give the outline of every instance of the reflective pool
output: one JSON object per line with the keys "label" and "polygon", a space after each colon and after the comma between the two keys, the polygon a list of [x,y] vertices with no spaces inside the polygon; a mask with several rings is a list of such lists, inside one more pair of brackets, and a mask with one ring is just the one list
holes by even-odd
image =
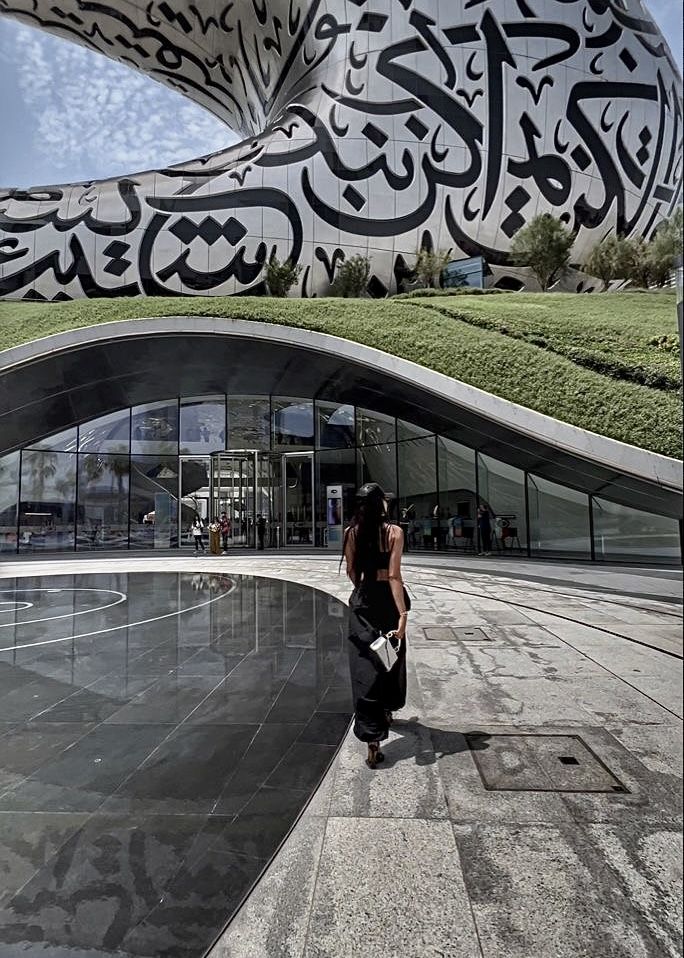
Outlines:
{"label": "reflective pool", "polygon": [[284,838],[323,776],[349,723],[351,703],[345,642],[347,608],[338,600],[308,587],[266,578],[200,573],[81,574],[0,581],[0,955],[49,958],[201,956],[220,932]]}

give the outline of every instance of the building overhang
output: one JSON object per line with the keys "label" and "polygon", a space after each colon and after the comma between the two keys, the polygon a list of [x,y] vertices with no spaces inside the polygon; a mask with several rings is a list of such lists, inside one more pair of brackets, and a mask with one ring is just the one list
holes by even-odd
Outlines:
{"label": "building overhang", "polygon": [[547,479],[636,508],[672,517],[681,516],[682,462],[571,426],[389,353],[337,337],[294,327],[218,317],[174,316],[105,323],[56,334],[0,352],[0,455],[55,432],[126,406],[179,396],[196,396],[223,392],[241,395],[267,394],[350,403],[397,416]]}

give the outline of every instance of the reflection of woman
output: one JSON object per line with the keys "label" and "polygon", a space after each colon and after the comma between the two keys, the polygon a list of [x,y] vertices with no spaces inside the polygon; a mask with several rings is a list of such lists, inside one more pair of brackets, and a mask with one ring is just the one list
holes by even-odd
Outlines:
{"label": "reflection of woman", "polygon": [[[387,738],[392,712],[404,706],[406,697],[406,651],[405,642],[407,615],[410,605],[401,577],[401,560],[404,536],[401,529],[387,522],[387,504],[382,490],[376,483],[368,483],[358,491],[356,514],[350,526],[345,530],[343,550],[348,575],[355,586],[350,601],[350,664],[355,710],[354,735],[368,745],[367,764],[373,768],[384,757],[380,751],[380,742]],[[394,632],[398,641],[398,660],[388,673],[378,661],[369,646],[379,633]]]}

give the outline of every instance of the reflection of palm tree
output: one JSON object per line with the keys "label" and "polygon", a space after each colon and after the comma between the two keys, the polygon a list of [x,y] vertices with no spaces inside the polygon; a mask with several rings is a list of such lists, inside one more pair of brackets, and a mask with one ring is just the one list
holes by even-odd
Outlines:
{"label": "reflection of palm tree", "polygon": [[129,462],[127,456],[110,456],[107,461],[107,467],[113,479],[115,478],[117,482],[117,491],[120,498],[123,496],[123,478],[129,474]]}
{"label": "reflection of palm tree", "polygon": [[73,500],[75,489],[74,476],[72,472],[55,482],[55,489],[62,497],[65,502]]}
{"label": "reflection of palm tree", "polygon": [[58,458],[57,453],[52,452],[34,451],[29,454],[30,471],[32,483],[33,498],[37,501],[41,501],[44,496],[45,483],[49,479],[53,478],[57,472],[58,464]]}
{"label": "reflection of palm tree", "polygon": [[20,453],[16,452],[0,458],[0,488],[4,486],[6,477],[8,486],[15,484],[17,480],[17,471]]}
{"label": "reflection of palm tree", "polygon": [[100,456],[96,454],[90,454],[82,458],[82,467],[88,482],[95,482],[101,478],[105,470],[105,464]]}

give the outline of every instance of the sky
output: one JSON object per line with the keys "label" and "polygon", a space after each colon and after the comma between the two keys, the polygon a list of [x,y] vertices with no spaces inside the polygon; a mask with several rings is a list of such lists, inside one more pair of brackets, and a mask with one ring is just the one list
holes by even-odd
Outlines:
{"label": "sky", "polygon": [[[117,176],[184,161],[225,147],[238,140],[224,124],[179,93],[97,53],[0,16],[0,186],[26,187]],[[649,7],[682,70],[682,0],[650,0]]]}

